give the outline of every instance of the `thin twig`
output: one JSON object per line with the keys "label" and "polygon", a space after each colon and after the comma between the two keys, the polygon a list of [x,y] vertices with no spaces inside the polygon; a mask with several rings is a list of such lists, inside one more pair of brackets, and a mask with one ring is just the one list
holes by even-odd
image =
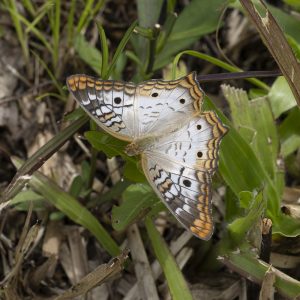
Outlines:
{"label": "thin twig", "polygon": [[199,75],[198,74],[197,79],[200,83],[202,82],[219,81],[237,79],[242,79],[256,77],[274,77],[281,76],[282,74],[280,70],[276,70],[272,71],[251,71],[241,72],[225,73],[213,74]]}

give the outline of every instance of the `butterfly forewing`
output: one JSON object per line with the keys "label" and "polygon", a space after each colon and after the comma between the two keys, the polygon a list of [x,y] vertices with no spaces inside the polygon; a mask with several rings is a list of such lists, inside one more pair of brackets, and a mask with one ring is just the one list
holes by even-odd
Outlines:
{"label": "butterfly forewing", "polygon": [[105,80],[101,80],[85,75],[75,75],[68,77],[67,84],[69,89],[79,103],[85,110],[98,124],[102,128],[118,138],[129,141],[146,136],[157,135],[175,128],[179,128],[189,121],[189,119],[199,113],[203,99],[203,94],[196,79],[195,73],[192,73],[187,76],[177,80],[172,81],[150,80],[136,85],[132,83],[126,83],[119,81]]}
{"label": "butterfly forewing", "polygon": [[138,137],[154,134],[156,135],[160,132],[165,132],[179,128],[188,122],[189,118],[193,117],[200,112],[201,106],[203,99],[203,94],[196,79],[196,73],[192,73],[187,76],[177,80],[172,81],[152,80],[142,83],[137,86],[137,93],[136,97],[138,116]]}
{"label": "butterfly forewing", "polygon": [[68,77],[67,82],[68,88],[84,110],[94,119],[99,126],[118,138],[128,141],[133,140],[135,133],[135,119],[134,102],[136,90],[136,86],[130,83],[126,83],[119,81],[106,81],[98,80],[92,77],[84,75],[75,75]]}

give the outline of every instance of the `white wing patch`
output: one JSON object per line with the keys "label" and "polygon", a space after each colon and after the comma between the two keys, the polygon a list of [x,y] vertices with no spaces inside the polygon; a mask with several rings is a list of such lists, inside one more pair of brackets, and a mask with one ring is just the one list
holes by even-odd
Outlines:
{"label": "white wing patch", "polygon": [[103,81],[84,75],[72,75],[67,80],[67,84],[74,97],[81,106],[96,122],[99,126],[111,134],[122,140],[133,141],[135,131],[134,116],[134,103],[136,88],[135,84],[112,81]]}
{"label": "white wing patch", "polygon": [[145,173],[151,185],[157,194],[163,201],[179,222],[186,228],[194,233],[198,237],[207,241],[211,236],[213,231],[213,224],[211,210],[211,178],[209,173],[180,165],[176,162],[169,160],[164,157],[151,157],[144,155],[142,162]]}

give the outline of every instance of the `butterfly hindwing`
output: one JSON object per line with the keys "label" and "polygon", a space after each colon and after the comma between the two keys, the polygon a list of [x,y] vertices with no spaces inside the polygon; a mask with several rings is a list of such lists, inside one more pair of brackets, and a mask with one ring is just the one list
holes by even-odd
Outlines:
{"label": "butterfly hindwing", "polygon": [[166,156],[173,160],[193,167],[193,168],[209,172],[212,174],[217,167],[219,147],[222,137],[226,134],[227,130],[213,111],[203,112],[200,116],[192,118],[186,125],[181,128],[157,139],[153,151]]}
{"label": "butterfly hindwing", "polygon": [[201,171],[188,167],[180,165],[176,162],[164,159],[151,158],[148,156],[143,156],[143,167],[150,184],[169,209],[180,223],[198,237],[207,241],[211,236],[213,231],[213,224],[211,210],[211,177],[209,173]]}
{"label": "butterfly hindwing", "polygon": [[219,146],[221,139],[227,131],[214,112],[206,112],[198,117],[193,118],[190,122],[180,129],[171,133],[167,136],[163,136],[157,139],[153,145],[143,155],[143,168],[149,182],[159,196],[178,220],[187,228],[200,238],[205,240],[209,239],[213,231],[213,225],[211,211],[211,179],[217,167]]}

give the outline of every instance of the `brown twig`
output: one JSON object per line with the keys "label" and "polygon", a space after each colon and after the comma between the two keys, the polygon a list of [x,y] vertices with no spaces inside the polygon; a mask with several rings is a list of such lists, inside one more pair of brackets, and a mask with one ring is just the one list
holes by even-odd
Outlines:
{"label": "brown twig", "polygon": [[300,80],[300,66],[296,58],[281,29],[275,19],[270,12],[264,2],[260,0],[260,9],[261,7],[260,14],[252,2],[253,1],[245,0],[240,0],[243,7],[248,13],[250,17],[257,29],[262,39],[273,57],[277,63],[282,73],[286,79],[290,87],[299,106],[300,106],[300,88],[299,84]]}

